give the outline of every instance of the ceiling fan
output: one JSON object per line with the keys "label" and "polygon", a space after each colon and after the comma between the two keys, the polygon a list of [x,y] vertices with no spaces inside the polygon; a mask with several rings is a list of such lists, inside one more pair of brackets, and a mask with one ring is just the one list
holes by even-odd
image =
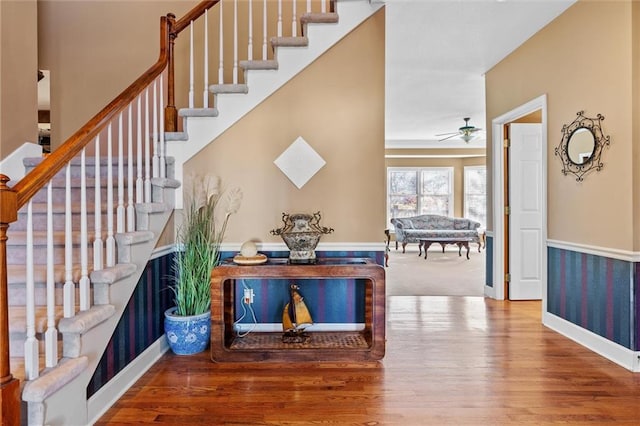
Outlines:
{"label": "ceiling fan", "polygon": [[446,136],[438,141],[448,140],[448,139],[459,136],[462,139],[467,143],[475,137],[474,133],[479,131],[483,129],[470,125],[469,124],[470,117],[462,119],[465,121],[465,125],[459,128],[458,131],[434,135],[437,136]]}

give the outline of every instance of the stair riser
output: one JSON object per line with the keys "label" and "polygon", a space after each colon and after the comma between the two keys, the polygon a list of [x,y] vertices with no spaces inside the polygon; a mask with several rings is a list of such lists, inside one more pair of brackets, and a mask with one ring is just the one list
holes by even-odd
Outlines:
{"label": "stair riser", "polygon": [[[7,252],[7,265],[19,265],[26,264],[26,247],[12,246]],[[36,265],[46,265],[47,261],[47,256],[46,247],[38,246],[34,246],[33,259],[33,263]],[[66,258],[64,245],[54,246],[53,257],[54,264],[60,265],[65,263]],[[80,265],[82,254],[78,245],[74,245],[72,251],[72,261],[74,265]],[[92,243],[90,243],[87,248],[87,256],[89,267],[93,264],[93,250]]]}
{"label": "stair riser", "polygon": [[[92,178],[96,176],[94,163],[92,157],[91,159],[87,158],[85,162],[85,178]],[[71,166],[71,178],[80,178],[82,175],[82,171],[79,159],[73,159]],[[66,176],[66,166],[54,176],[53,180],[64,179]],[[100,167],[100,176],[105,177],[107,176],[108,168],[104,160]],[[114,177],[118,176],[118,165],[114,157],[111,170]],[[126,178],[128,174],[127,163],[123,163],[123,174]],[[26,174],[35,168],[32,166],[25,166]],[[135,178],[137,175],[137,170],[135,164],[133,166],[133,174]]]}
{"label": "stair riser", "polygon": [[[91,178],[96,177],[94,157],[86,157],[85,164],[85,177]],[[79,159],[73,159],[71,166],[71,178],[78,178],[82,176],[81,168]],[[173,158],[166,158],[166,171],[167,177],[173,178],[174,174],[174,165]],[[108,170],[106,158],[101,160],[100,170],[99,172],[103,179],[107,178]],[[114,179],[118,176],[119,168],[117,161],[117,157],[114,156],[111,169]],[[53,180],[66,179],[66,168],[64,168],[54,176]],[[128,175],[128,165],[126,161],[122,164],[123,170],[123,175],[126,179]],[[26,164],[25,169],[26,173],[30,172],[34,168],[36,164]],[[137,179],[138,171],[135,162],[133,165],[133,173],[134,179]],[[141,173],[142,178],[144,179],[146,173],[143,166]],[[27,162],[34,159],[24,159]],[[38,159],[37,164],[42,160]]]}
{"label": "stair riser", "polygon": [[[9,306],[17,306],[21,307],[26,305],[26,290],[25,285],[13,284],[9,286],[10,291],[9,294]],[[47,302],[46,297],[46,284],[42,283],[36,283],[34,292],[35,300],[35,304],[38,306],[46,306]],[[55,297],[55,305],[63,305],[63,283],[56,283],[54,291]],[[75,300],[79,301],[79,289],[76,283]]]}
{"label": "stair riser", "polygon": [[[9,346],[10,350],[10,357],[24,357],[24,343],[26,337],[24,333],[11,333],[10,336]],[[38,341],[39,353],[42,357],[45,353],[45,341],[44,334],[36,333],[36,337]],[[58,348],[58,356],[61,357],[63,346],[62,335],[58,334],[57,344]],[[40,359],[40,369],[45,368],[45,363],[44,359]]]}
{"label": "stair riser", "polygon": [[[52,198],[55,203],[64,203],[66,200],[66,189],[63,185],[59,187],[52,187]],[[91,205],[95,204],[95,189],[92,182],[91,185],[87,184],[86,188],[86,193],[87,203]],[[32,199],[33,203],[46,203],[48,198],[46,187],[45,189],[38,191]],[[71,197],[72,203],[78,203],[81,198],[80,185],[71,187]],[[107,188],[105,187],[103,181],[100,193],[102,203],[106,203],[107,197]],[[113,186],[113,196],[116,201],[118,192],[117,186]],[[126,200],[128,197],[128,189],[126,185],[124,188],[125,198]],[[134,198],[135,196],[135,190],[134,192]]]}
{"label": "stair riser", "polygon": [[[47,230],[47,213],[42,213],[32,212],[32,221],[34,230]],[[57,231],[64,231],[65,227],[66,213],[61,212],[52,214],[53,222],[53,229]],[[26,214],[20,213],[19,216],[19,220],[10,225],[10,230],[17,231],[25,231],[27,228],[27,223]],[[78,212],[72,212],[71,216],[72,230],[79,231],[81,227],[81,214]],[[90,232],[94,230],[95,218],[93,214],[88,212],[87,215],[87,228]],[[107,230],[107,221],[104,216],[101,221],[103,230]],[[116,206],[114,206],[113,220],[115,233],[116,215]]]}

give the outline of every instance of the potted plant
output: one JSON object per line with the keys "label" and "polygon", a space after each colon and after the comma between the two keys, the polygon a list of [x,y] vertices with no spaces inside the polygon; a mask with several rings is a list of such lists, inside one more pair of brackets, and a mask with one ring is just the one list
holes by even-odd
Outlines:
{"label": "potted plant", "polygon": [[185,190],[185,200],[183,210],[183,220],[177,231],[176,239],[179,249],[174,255],[171,278],[173,282],[170,287],[173,293],[175,306],[165,311],[165,334],[170,347],[174,353],[182,355],[201,352],[206,348],[210,334],[210,280],[211,270],[220,262],[220,248],[230,216],[238,210],[242,197],[241,191],[237,188],[221,192],[219,178],[209,176],[201,177],[194,176],[190,190]]}

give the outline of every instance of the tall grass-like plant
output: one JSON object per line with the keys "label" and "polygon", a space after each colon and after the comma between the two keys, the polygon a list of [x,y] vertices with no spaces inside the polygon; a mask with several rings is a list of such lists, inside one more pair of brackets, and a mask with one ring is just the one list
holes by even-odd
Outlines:
{"label": "tall grass-like plant", "polygon": [[174,256],[174,261],[172,266],[174,283],[171,287],[174,294],[174,300],[176,308],[174,314],[180,316],[198,315],[207,312],[210,308],[210,278],[211,270],[220,262],[220,248],[230,216],[238,210],[242,197],[242,192],[237,188],[226,191],[219,191],[219,178],[207,176],[201,177],[196,176],[191,181],[192,185],[186,196],[183,211],[183,221],[177,232],[177,241],[181,246]]}

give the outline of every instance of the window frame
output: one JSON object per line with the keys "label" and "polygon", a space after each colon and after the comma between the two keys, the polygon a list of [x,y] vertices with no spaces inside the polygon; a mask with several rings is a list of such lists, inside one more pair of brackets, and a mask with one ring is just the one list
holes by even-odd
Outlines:
{"label": "window frame", "polygon": [[[487,214],[487,192],[486,165],[474,165],[470,166],[464,166],[463,171],[463,181],[464,185],[463,190],[463,217],[468,218],[475,220],[479,219],[471,217],[469,211],[469,207],[468,196],[471,195],[477,196],[480,195],[484,195],[485,200],[484,223],[480,220],[482,228],[486,228]],[[467,172],[473,170],[485,170],[485,179],[484,194],[474,193],[469,193],[468,188],[470,188],[469,179],[469,175]]]}
{"label": "window frame", "polygon": [[452,217],[454,216],[455,208],[454,204],[455,198],[455,191],[454,182],[455,168],[451,166],[421,167],[405,167],[389,166],[387,168],[386,179],[386,210],[387,222],[389,229],[393,231],[393,226],[390,221],[393,218],[391,210],[391,173],[396,172],[416,172],[416,182],[417,214],[420,215],[422,210],[421,199],[425,194],[422,191],[422,172],[426,171],[443,170],[448,173],[449,188],[448,199],[448,211],[446,215]]}

